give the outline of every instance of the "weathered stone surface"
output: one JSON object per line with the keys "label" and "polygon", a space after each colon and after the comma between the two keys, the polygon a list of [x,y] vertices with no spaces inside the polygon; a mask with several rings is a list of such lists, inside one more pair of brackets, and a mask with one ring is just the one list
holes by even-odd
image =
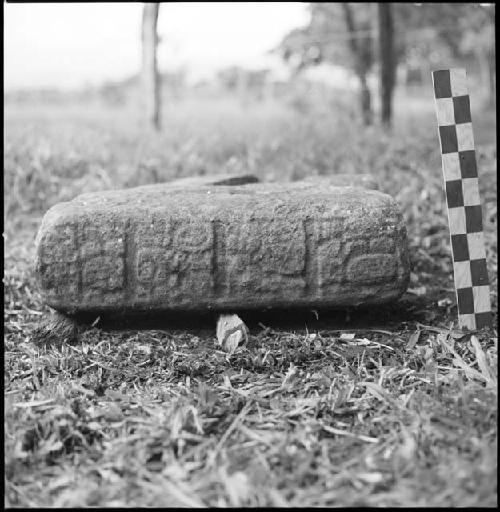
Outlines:
{"label": "weathered stone surface", "polygon": [[37,237],[36,273],[45,303],[64,312],[146,311],[278,307],[296,306],[325,307],[382,303],[396,299],[408,286],[409,270],[406,231],[398,206],[390,196],[376,191],[350,187],[317,186],[312,183],[297,182],[289,184],[273,183],[232,186],[171,188],[168,184],[79,195],[74,201],[57,204],[45,215]]}
{"label": "weathered stone surface", "polygon": [[338,174],[319,176],[314,176],[306,177],[304,181],[318,185],[328,184],[334,186],[355,186],[362,187],[374,190],[380,189],[378,181],[371,174],[353,174],[341,173],[343,174]]}

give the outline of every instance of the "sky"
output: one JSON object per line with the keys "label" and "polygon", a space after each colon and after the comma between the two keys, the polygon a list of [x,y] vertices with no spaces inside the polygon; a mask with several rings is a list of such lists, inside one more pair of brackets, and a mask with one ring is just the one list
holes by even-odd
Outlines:
{"label": "sky", "polygon": [[[120,3],[14,4],[4,3],[4,90],[20,88],[57,87],[66,89],[101,83],[106,80],[117,80],[136,73],[140,66],[140,43],[141,3]],[[234,64],[250,67],[265,66],[269,58],[265,53],[278,43],[289,30],[308,23],[307,5],[297,2],[199,2],[180,3],[168,2],[161,5],[158,23],[160,42],[158,53],[159,68],[164,71],[185,68],[191,80],[209,77],[218,69]]]}

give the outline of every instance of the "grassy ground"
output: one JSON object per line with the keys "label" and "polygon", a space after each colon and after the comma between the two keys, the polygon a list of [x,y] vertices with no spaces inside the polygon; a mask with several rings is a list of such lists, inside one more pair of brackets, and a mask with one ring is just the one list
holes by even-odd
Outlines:
{"label": "grassy ground", "polygon": [[[133,112],[92,107],[7,107],[5,114],[5,312],[5,504],[10,507],[63,506],[496,506],[497,497],[497,330],[465,333],[458,330],[438,143],[432,108],[416,108],[414,117],[398,115],[396,128],[390,135],[378,129],[364,130],[352,122],[349,111],[340,102],[318,107],[307,103],[255,105],[243,111],[237,104],[215,102],[211,104],[171,107],[165,113],[165,132],[159,137],[146,132]],[[73,343],[36,344],[33,334],[46,308],[39,300],[32,273],[33,241],[43,213],[52,205],[81,192],[150,183],[197,173],[253,172],[265,180],[294,180],[314,173],[371,172],[400,203],[407,221],[412,261],[411,288],[398,304],[374,311],[341,311],[334,314],[305,312],[292,318],[255,314],[248,318],[250,341],[229,357],[215,347],[215,322],[193,316],[170,328],[142,330],[89,329],[81,332]],[[497,319],[496,159],[495,122],[490,111],[473,110],[495,324]]]}

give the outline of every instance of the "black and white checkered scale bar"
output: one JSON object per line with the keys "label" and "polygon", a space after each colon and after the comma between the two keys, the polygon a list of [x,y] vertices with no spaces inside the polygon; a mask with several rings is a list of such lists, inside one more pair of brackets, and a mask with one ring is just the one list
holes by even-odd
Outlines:
{"label": "black and white checkered scale bar", "polygon": [[478,182],[478,174],[473,136],[469,94],[467,89],[465,69],[436,70],[432,73],[441,150],[443,171],[447,203],[458,311],[459,326],[473,330],[492,325],[489,282],[487,270],[481,207]]}

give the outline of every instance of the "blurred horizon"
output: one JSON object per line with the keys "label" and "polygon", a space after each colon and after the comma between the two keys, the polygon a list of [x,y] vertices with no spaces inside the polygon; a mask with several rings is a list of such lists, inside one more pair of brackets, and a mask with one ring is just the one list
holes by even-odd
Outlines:
{"label": "blurred horizon", "polygon": [[[375,3],[342,3],[252,2],[214,3],[161,3],[158,22],[158,64],[161,88],[160,116],[170,128],[180,119],[202,122],[227,117],[228,121],[254,116],[285,119],[290,112],[311,118],[324,115],[369,126],[366,116],[379,116],[381,111],[381,59],[377,7]],[[5,53],[4,96],[5,118],[9,120],[83,118],[98,120],[117,117],[143,122],[146,98],[141,80],[141,41],[142,3],[67,4],[5,4]],[[481,140],[491,140],[496,125],[495,112],[495,7],[491,4],[408,4],[391,4],[394,42],[392,108],[395,125],[408,122],[435,125],[431,70],[454,67],[465,67],[475,125]],[[365,112],[361,107],[360,99],[366,92],[368,99]],[[354,23],[349,26],[344,15],[350,10]]]}
{"label": "blurred horizon", "polygon": [[[140,68],[140,36],[142,3],[36,4],[6,4],[4,6],[4,59],[5,64],[4,83],[5,92],[30,89],[42,89],[77,90],[109,82],[126,80],[138,73]],[[277,56],[273,58],[268,52],[292,29],[306,23],[309,17],[306,3],[243,2],[236,4],[220,2],[173,3],[162,4],[158,22],[159,43],[158,54],[158,65],[161,73],[183,73],[188,84],[213,78],[221,69],[238,64],[250,69],[279,65]]]}

